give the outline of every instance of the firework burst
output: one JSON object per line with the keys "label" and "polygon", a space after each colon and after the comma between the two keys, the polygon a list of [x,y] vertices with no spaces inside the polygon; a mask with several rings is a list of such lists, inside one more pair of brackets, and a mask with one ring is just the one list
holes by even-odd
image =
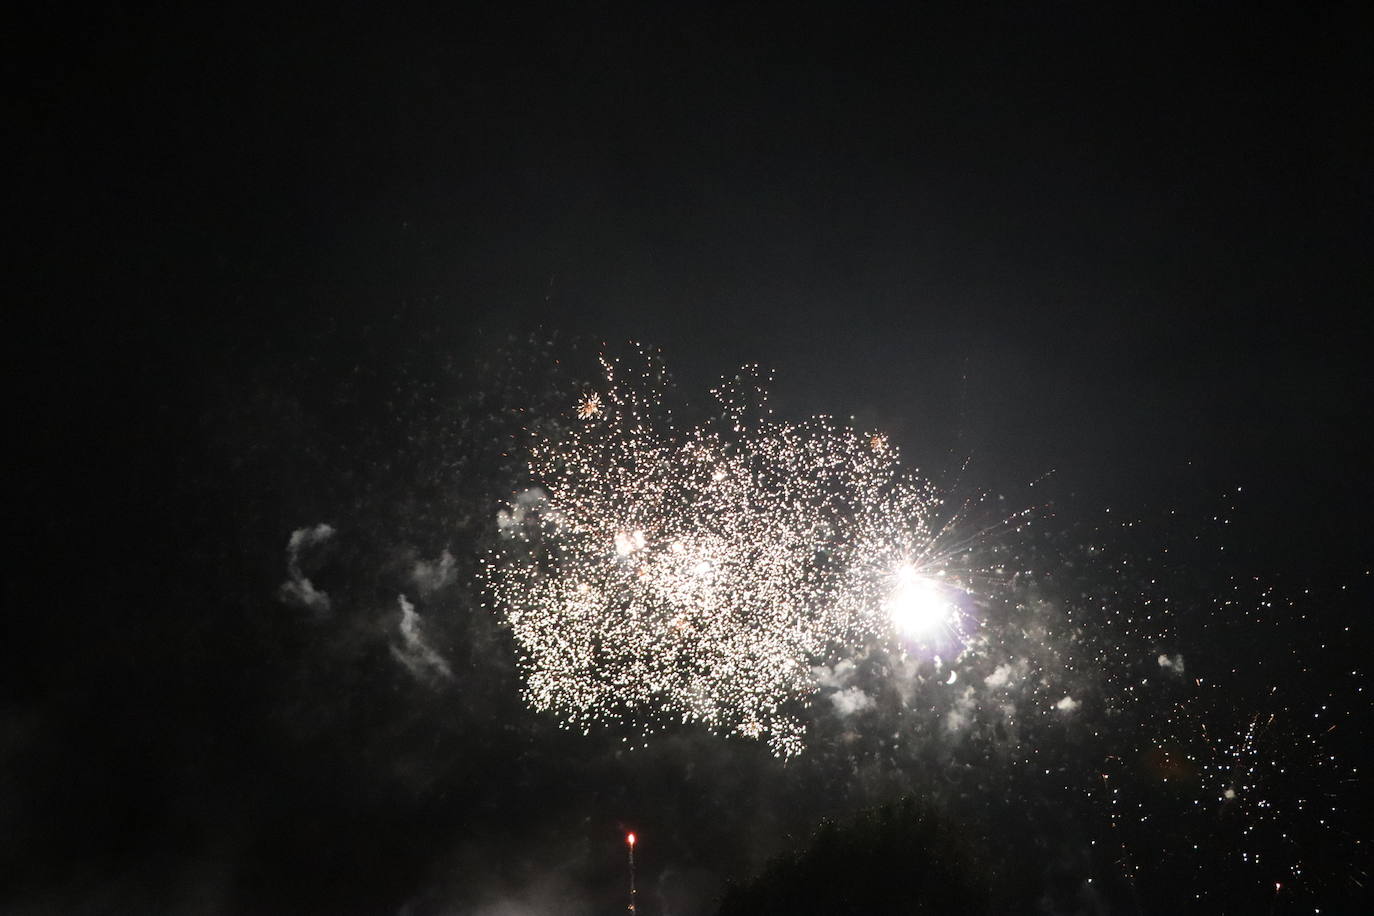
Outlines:
{"label": "firework burst", "polygon": [[902,630],[908,639],[947,625],[955,606],[938,598],[941,560],[933,520],[939,501],[931,487],[905,470],[889,440],[821,416],[796,424],[773,420],[765,406],[765,377],[753,366],[711,391],[717,407],[704,422],[680,425],[664,403],[662,366],[646,356],[634,371],[603,357],[606,387],[569,407],[574,421],[568,434],[536,439],[529,457],[535,488],[516,499],[504,544],[487,559],[489,593],[513,632],[530,704],[584,730],[596,722],[628,721],[651,730],[662,721],[699,722],[712,729],[765,740],[781,756],[801,750],[803,728],[796,709],[816,688],[812,665],[861,640]]}

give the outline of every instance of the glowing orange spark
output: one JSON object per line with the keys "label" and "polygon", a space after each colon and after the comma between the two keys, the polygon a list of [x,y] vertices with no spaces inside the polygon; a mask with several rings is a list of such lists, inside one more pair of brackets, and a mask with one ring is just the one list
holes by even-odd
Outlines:
{"label": "glowing orange spark", "polygon": [[595,393],[590,393],[582,400],[577,409],[578,418],[587,419],[597,416],[601,413],[601,399],[599,395]]}

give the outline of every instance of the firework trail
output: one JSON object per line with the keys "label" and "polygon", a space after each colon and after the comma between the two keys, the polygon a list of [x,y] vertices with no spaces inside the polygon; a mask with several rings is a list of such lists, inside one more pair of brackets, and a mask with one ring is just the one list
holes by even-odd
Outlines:
{"label": "firework trail", "polygon": [[633,914],[637,912],[637,894],[634,852],[637,838],[635,833],[629,832],[626,837],[628,856],[629,886],[629,903],[627,908],[629,913]]}

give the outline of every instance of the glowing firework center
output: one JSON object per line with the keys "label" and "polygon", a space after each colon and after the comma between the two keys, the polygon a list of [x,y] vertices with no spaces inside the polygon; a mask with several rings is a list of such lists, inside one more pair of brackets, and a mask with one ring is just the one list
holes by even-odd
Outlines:
{"label": "glowing firework center", "polygon": [[745,419],[750,402],[762,405],[761,385],[740,394],[752,376],[716,390],[721,412],[702,424],[679,429],[654,395],[615,385],[616,364],[605,363],[609,387],[594,411],[572,405],[570,433],[534,444],[530,468],[546,497],[521,497],[504,518],[505,546],[486,561],[490,592],[514,635],[529,704],[584,730],[597,722],[629,722],[651,732],[663,721],[701,722],[711,728],[767,740],[779,755],[801,751],[802,724],[795,713],[816,688],[811,665],[873,636],[900,632],[916,639],[938,630],[953,611],[939,587],[921,577],[909,559],[930,551],[929,519],[937,502],[929,486],[903,471],[888,441],[818,417],[801,424]]}
{"label": "glowing firework center", "polygon": [[894,577],[895,583],[886,605],[894,627],[902,635],[919,640],[932,637],[951,624],[957,609],[941,584],[921,575],[913,566],[903,565]]}

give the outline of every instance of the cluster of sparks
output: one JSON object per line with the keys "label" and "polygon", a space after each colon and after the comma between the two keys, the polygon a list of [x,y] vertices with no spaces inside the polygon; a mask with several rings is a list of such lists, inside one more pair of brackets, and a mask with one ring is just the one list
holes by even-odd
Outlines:
{"label": "cluster of sparks", "polygon": [[660,377],[651,361],[624,380],[622,363],[603,358],[607,389],[588,393],[572,407],[574,422],[566,433],[533,442],[530,461],[535,486],[512,507],[503,546],[486,561],[490,593],[512,630],[524,673],[526,702],[583,731],[598,722],[696,722],[714,730],[765,740],[782,757],[801,751],[804,728],[796,710],[816,689],[813,664],[876,634],[920,640],[956,623],[948,585],[940,576],[932,520],[939,502],[931,487],[905,470],[887,439],[820,416],[799,424],[774,421],[765,408],[764,379],[753,366],[711,391],[719,407],[702,423],[677,424],[654,383]]}
{"label": "cluster of sparks", "polygon": [[[1118,528],[1140,527],[1150,554],[1119,554],[1102,607],[1103,624],[1097,643],[1104,647],[1101,689],[1116,726],[1095,722],[1112,749],[1103,759],[1100,783],[1087,792],[1106,815],[1108,829],[1100,838],[1120,875],[1138,887],[1162,873],[1187,876],[1188,906],[1224,907],[1258,887],[1285,911],[1325,912],[1319,897],[1361,893],[1366,875],[1352,864],[1363,844],[1349,832],[1347,809],[1360,772],[1335,753],[1329,740],[1352,723],[1350,700],[1361,692],[1361,671],[1330,669],[1331,646],[1311,623],[1309,594],[1289,595],[1259,577],[1233,577],[1219,594],[1215,577],[1202,576],[1189,587],[1189,571],[1207,569],[1225,549],[1229,519],[1220,513],[1203,525],[1189,518],[1177,532],[1157,522],[1120,521]],[[1187,661],[1170,650],[1184,644],[1203,661]],[[1236,645],[1247,645],[1249,652],[1236,656]]]}

